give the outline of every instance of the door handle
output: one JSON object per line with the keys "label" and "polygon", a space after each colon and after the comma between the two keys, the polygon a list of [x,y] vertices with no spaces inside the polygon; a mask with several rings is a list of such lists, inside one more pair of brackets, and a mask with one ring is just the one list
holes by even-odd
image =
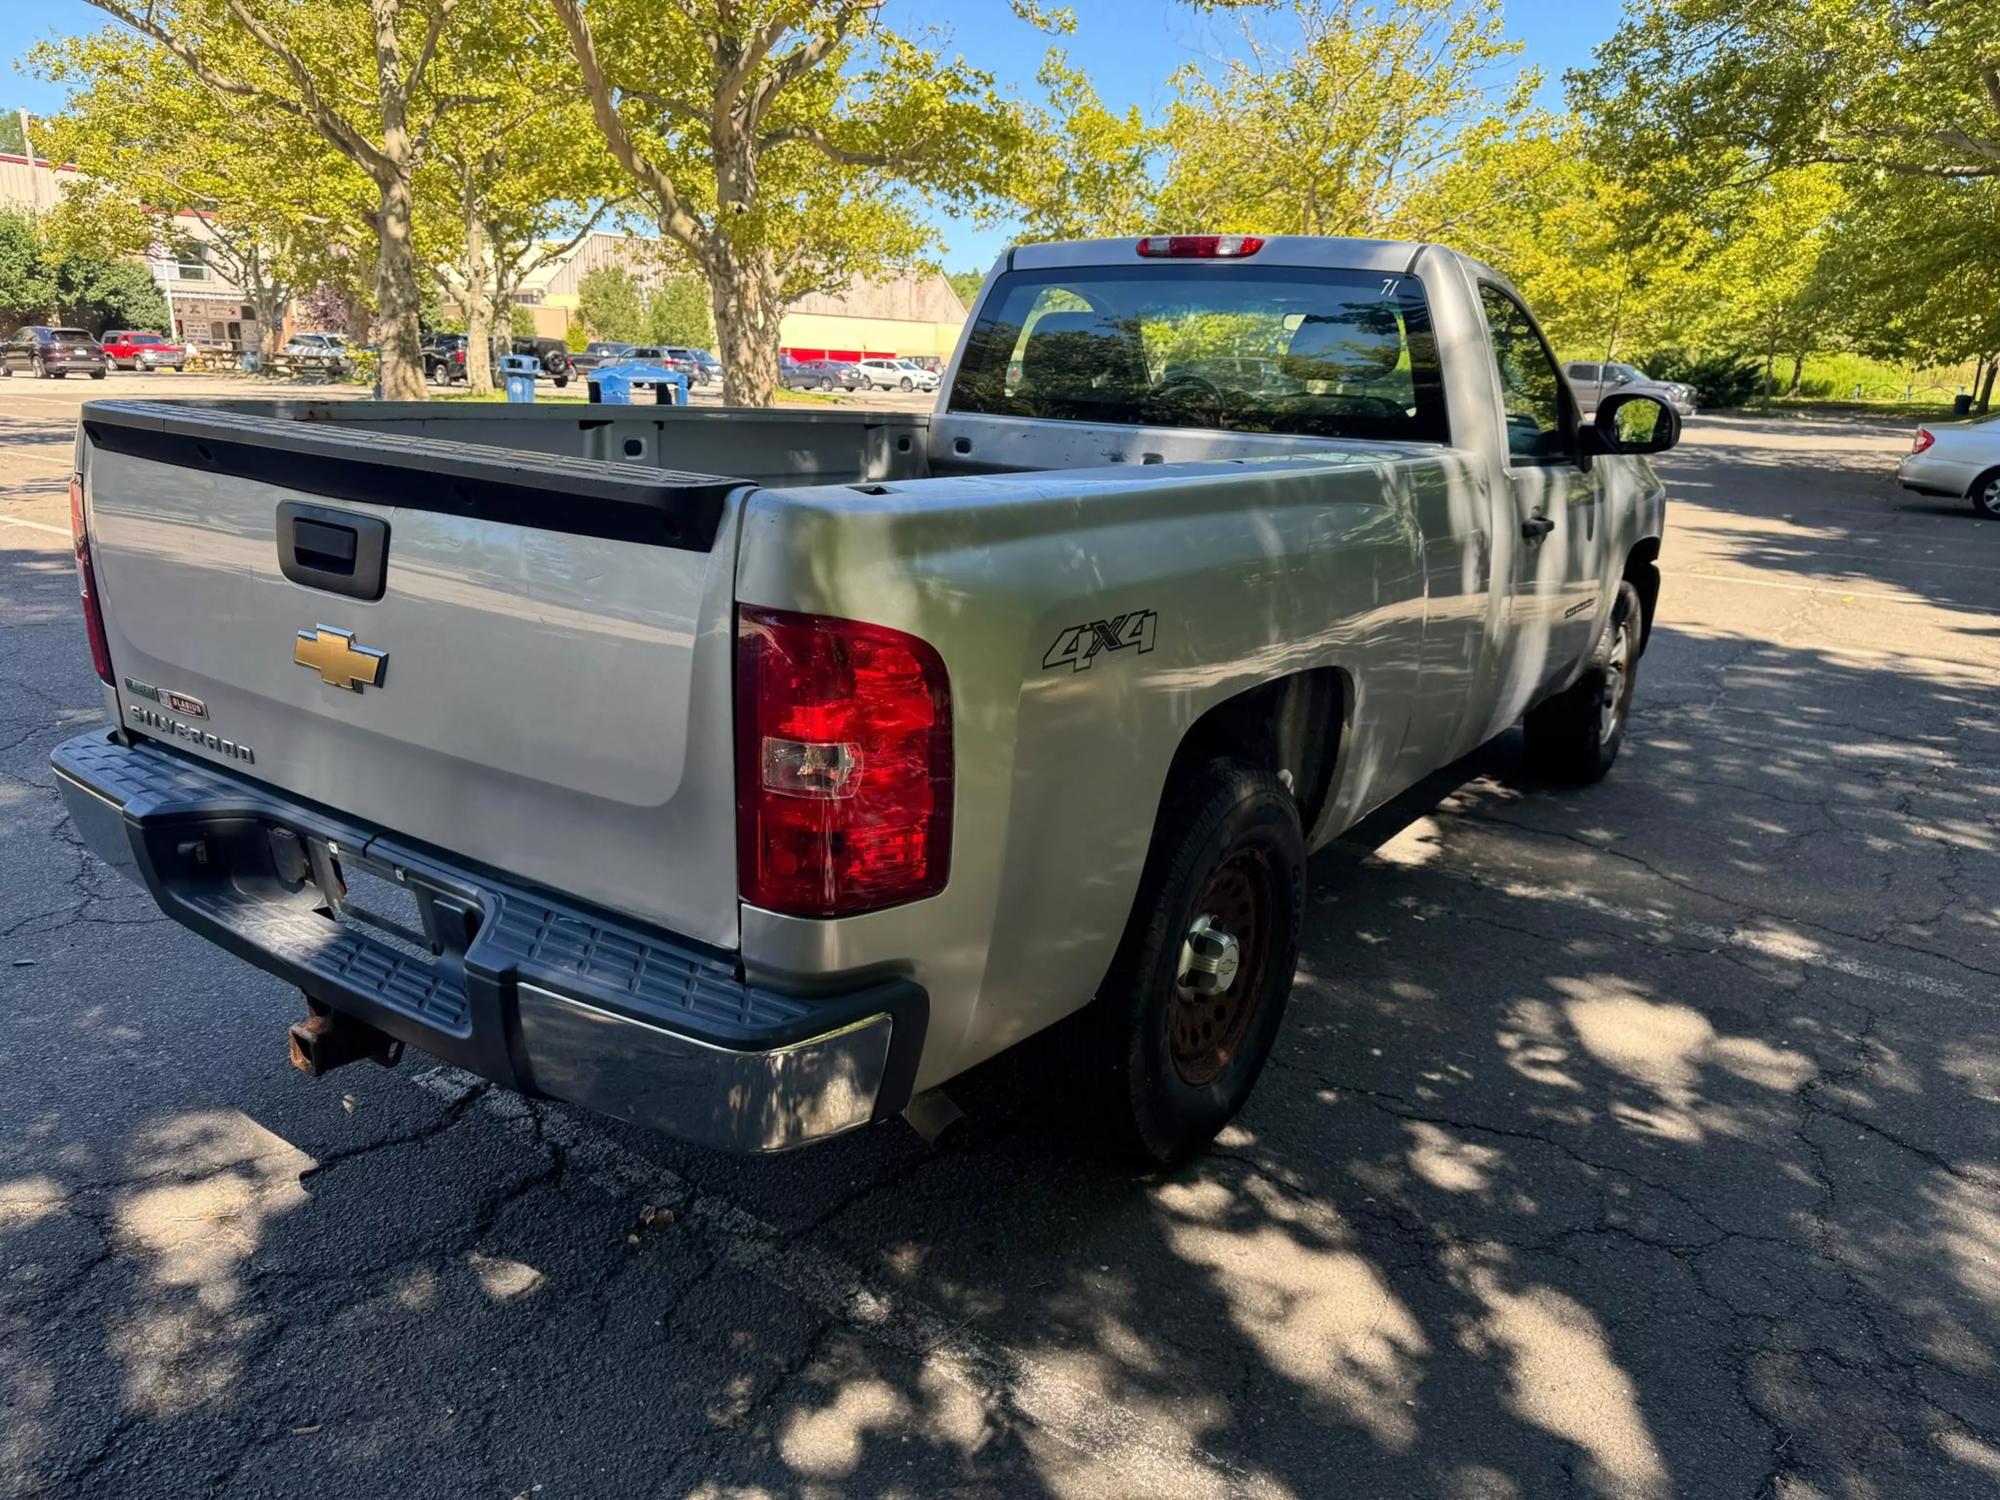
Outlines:
{"label": "door handle", "polygon": [[1555,529],[1555,521],[1547,516],[1535,515],[1522,522],[1521,535],[1528,541],[1540,541]]}

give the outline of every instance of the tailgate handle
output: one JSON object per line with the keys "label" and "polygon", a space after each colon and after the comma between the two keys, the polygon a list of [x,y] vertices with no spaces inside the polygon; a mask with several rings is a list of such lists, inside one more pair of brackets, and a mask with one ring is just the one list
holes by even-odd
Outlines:
{"label": "tailgate handle", "polygon": [[386,521],[370,516],[302,502],[288,501],[278,505],[276,534],[280,567],[286,578],[305,587],[365,600],[381,599],[385,588],[389,529]]}

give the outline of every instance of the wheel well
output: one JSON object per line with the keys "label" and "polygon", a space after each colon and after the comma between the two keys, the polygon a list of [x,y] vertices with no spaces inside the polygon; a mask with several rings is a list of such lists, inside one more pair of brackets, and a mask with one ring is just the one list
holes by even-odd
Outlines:
{"label": "wheel well", "polygon": [[1650,536],[1639,541],[1628,554],[1623,573],[1624,580],[1631,582],[1640,597],[1642,608],[1642,625],[1640,651],[1644,651],[1650,639],[1661,583],[1657,562],[1661,549],[1661,539]]}
{"label": "wheel well", "polygon": [[1242,759],[1280,773],[1289,772],[1303,827],[1309,835],[1333,788],[1349,695],[1346,679],[1338,669],[1327,667],[1292,674],[1252,688],[1211,707],[1188,727],[1175,751],[1161,798],[1162,807],[1199,768],[1220,758]]}

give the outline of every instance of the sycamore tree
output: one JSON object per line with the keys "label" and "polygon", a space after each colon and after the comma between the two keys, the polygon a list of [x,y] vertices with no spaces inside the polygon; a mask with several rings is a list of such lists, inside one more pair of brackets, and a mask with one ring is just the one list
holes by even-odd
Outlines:
{"label": "sycamore tree", "polygon": [[260,325],[264,354],[273,355],[282,342],[284,312],[297,290],[335,276],[341,263],[364,255],[369,181],[350,161],[330,151],[315,131],[292,116],[235,104],[201,85],[169,50],[118,27],[96,34],[41,44],[30,54],[30,65],[43,78],[72,87],[66,108],[43,127],[50,151],[82,172],[48,217],[50,236],[71,248],[105,255],[198,252],[243,291]]}
{"label": "sycamore tree", "polygon": [[914,211],[918,202],[967,207],[1004,190],[1006,167],[1022,133],[1018,111],[998,97],[989,74],[879,22],[877,0],[547,0],[567,36],[602,139],[668,240],[707,285],[724,365],[724,399],[733,404],[768,405],[777,381],[780,320],[788,304],[804,294],[917,260],[933,239]]}
{"label": "sycamore tree", "polygon": [[1155,217],[1176,227],[1321,235],[1428,234],[1411,212],[1431,175],[1524,115],[1541,77],[1515,63],[1522,47],[1505,37],[1499,0],[1400,0],[1381,7],[1364,0],[1292,0],[1280,6],[1241,5],[1242,38],[1236,52],[1208,65],[1191,64],[1174,75],[1175,94],[1162,126],[1171,153]]}
{"label": "sycamore tree", "polygon": [[484,2],[464,19],[454,66],[480,80],[480,97],[462,102],[438,121],[417,172],[419,251],[444,298],[460,307],[468,336],[466,367],[470,391],[481,395],[493,389],[489,335],[529,275],[567,254],[621,205],[629,190],[593,129],[588,107],[576,85],[574,62],[563,37],[540,25],[525,6]]}
{"label": "sycamore tree", "polygon": [[490,99],[485,82],[459,64],[468,42],[467,19],[499,0],[91,0],[91,4],[168,51],[204,89],[237,108],[287,118],[308,127],[365,176],[373,191],[375,337],[381,352],[381,393],[388,399],[423,399],[426,393],[420,350],[420,292],[415,240],[418,171],[438,125],[453,109]]}
{"label": "sycamore tree", "polygon": [[1844,0],[1640,0],[1597,55],[1596,66],[1571,76],[1574,99],[1625,161],[1642,165],[1672,155],[1712,164],[1717,170],[1693,176],[1691,190],[1701,191],[1718,176],[1756,176],[1777,168],[1854,164],[1886,174],[1959,180],[2000,178],[2000,43],[1991,6],[1927,0],[1864,4]]}
{"label": "sycamore tree", "polygon": [[1039,240],[1135,235],[1156,228],[1156,173],[1166,145],[1165,133],[1147,121],[1135,105],[1122,112],[1106,107],[1087,74],[1071,65],[1063,49],[1051,49],[1036,76],[1047,101],[1029,112],[1022,148],[1016,158],[1007,217],[1018,224],[1024,238]]}

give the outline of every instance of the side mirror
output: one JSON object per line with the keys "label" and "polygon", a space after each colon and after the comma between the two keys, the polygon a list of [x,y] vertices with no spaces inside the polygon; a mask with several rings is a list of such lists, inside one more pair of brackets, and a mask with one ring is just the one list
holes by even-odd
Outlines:
{"label": "side mirror", "polygon": [[1642,455],[1663,452],[1676,446],[1681,436],[1681,420],[1669,404],[1657,397],[1640,393],[1607,395],[1598,405],[1592,423],[1584,429],[1588,449],[1603,454]]}

